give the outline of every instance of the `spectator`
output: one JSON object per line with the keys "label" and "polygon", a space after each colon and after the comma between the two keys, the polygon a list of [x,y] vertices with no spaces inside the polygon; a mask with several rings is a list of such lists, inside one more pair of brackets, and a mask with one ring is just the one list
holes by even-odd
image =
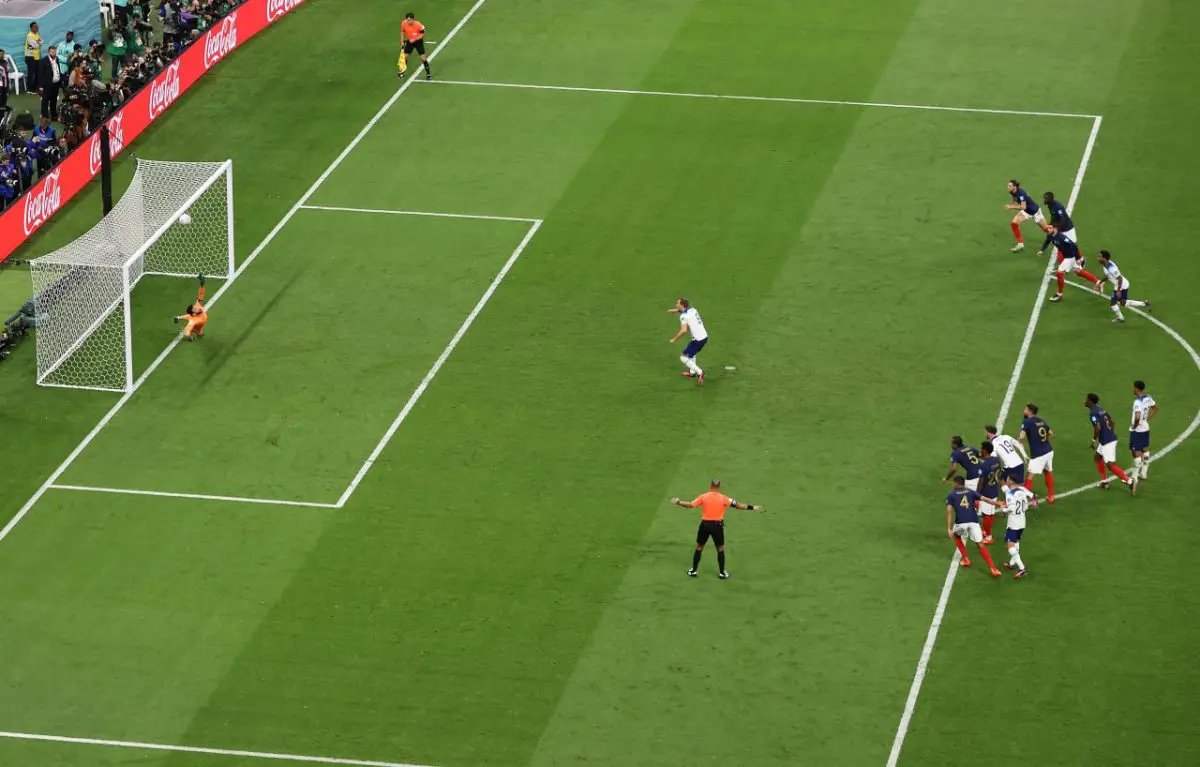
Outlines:
{"label": "spectator", "polygon": [[50,46],[47,58],[40,62],[41,68],[39,75],[39,87],[38,91],[41,96],[41,116],[58,120],[58,98],[62,83],[62,76],[55,46]]}
{"label": "spectator", "polygon": [[107,51],[111,60],[111,71],[110,80],[116,81],[125,63],[127,48],[124,27],[118,26],[115,20],[109,28],[109,41]]}
{"label": "spectator", "polygon": [[0,48],[0,110],[7,109],[7,104],[9,92],[9,87],[11,71],[7,61],[7,57],[4,50]]}
{"label": "spectator", "polygon": [[44,175],[54,165],[52,148],[58,146],[59,138],[55,128],[48,117],[42,117],[39,124],[34,130],[32,141],[37,157],[38,176]]}
{"label": "spectator", "polygon": [[76,45],[73,31],[67,31],[64,40],[57,45],[57,53],[61,72],[66,72],[70,70],[69,63],[70,59],[75,49]]}
{"label": "spectator", "polygon": [[145,50],[145,44],[142,36],[142,32],[138,27],[132,16],[126,30],[127,53],[130,61],[137,62],[142,56]]}
{"label": "spectator", "polygon": [[29,26],[30,30],[25,39],[24,52],[28,88],[31,92],[38,90],[39,63],[41,56],[41,46],[42,42],[37,22],[33,22]]}
{"label": "spectator", "polygon": [[159,14],[163,22],[163,46],[173,47],[181,31],[181,23],[179,7],[171,0],[162,0],[159,10]]}

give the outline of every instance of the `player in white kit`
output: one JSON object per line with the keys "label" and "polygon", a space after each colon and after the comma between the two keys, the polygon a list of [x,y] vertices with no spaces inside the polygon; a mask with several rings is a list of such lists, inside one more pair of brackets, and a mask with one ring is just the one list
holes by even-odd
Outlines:
{"label": "player in white kit", "polygon": [[996,425],[986,425],[985,429],[986,439],[993,444],[994,454],[1000,459],[1003,469],[1003,476],[1006,479],[1013,476],[1020,485],[1025,482],[1025,467],[1028,457],[1021,442],[1010,436],[998,433]]}
{"label": "player in white kit", "polygon": [[1132,408],[1132,418],[1129,439],[1129,444],[1135,463],[1129,474],[1145,479],[1148,475],[1148,465],[1150,461],[1150,420],[1158,413],[1158,406],[1152,397],[1145,392],[1146,385],[1144,381],[1139,380],[1134,382],[1133,387],[1135,398]]}
{"label": "player in white kit", "polygon": [[1026,524],[1026,515],[1030,507],[1036,500],[1033,493],[1010,477],[1006,481],[1003,490],[1005,497],[1003,501],[994,501],[982,497],[981,501],[996,506],[1007,515],[1007,526],[1005,538],[1010,560],[1004,564],[1006,569],[1015,569],[1014,579],[1023,579],[1028,572],[1020,555],[1020,543]]}
{"label": "player in white kit", "polygon": [[[1126,322],[1121,309],[1126,306],[1143,308],[1148,312],[1152,312],[1152,307],[1150,301],[1129,299],[1130,281],[1124,277],[1107,250],[1101,250],[1098,256],[1098,260],[1103,270],[1103,275],[1113,286],[1110,298],[1110,307],[1116,316],[1113,320],[1113,323]],[[1102,292],[1103,282],[1097,282],[1095,287],[1097,292]]]}
{"label": "player in white kit", "polygon": [[689,302],[686,298],[679,298],[675,306],[667,312],[680,314],[680,327],[678,332],[669,340],[672,345],[686,334],[690,334],[691,338],[679,360],[688,368],[681,375],[696,378],[698,385],[704,385],[705,373],[696,363],[695,356],[707,345],[708,335],[699,313]]}

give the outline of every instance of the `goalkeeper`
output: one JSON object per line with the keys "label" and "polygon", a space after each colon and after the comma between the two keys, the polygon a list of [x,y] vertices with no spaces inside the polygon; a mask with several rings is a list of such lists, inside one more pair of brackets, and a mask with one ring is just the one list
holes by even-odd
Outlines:
{"label": "goalkeeper", "polygon": [[187,321],[183,336],[186,341],[191,341],[195,338],[202,337],[207,318],[207,313],[203,303],[205,295],[205,279],[204,275],[198,275],[199,285],[196,301],[188,306],[184,314],[176,316],[172,319],[176,324],[181,321]]}

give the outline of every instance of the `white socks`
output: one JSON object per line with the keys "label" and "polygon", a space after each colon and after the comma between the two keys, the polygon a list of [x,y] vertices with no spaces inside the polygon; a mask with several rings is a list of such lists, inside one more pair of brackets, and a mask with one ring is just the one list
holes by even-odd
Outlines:
{"label": "white socks", "polygon": [[1146,302],[1141,300],[1127,300],[1125,304],[1128,307],[1136,307],[1138,308],[1146,306]]}
{"label": "white socks", "polygon": [[1111,308],[1114,313],[1119,320],[1124,321],[1123,313],[1122,313],[1120,305],[1116,304],[1112,304]]}
{"label": "white socks", "polygon": [[1150,462],[1150,457],[1148,452],[1143,452],[1142,456],[1137,459],[1137,463],[1140,468],[1140,476],[1143,480],[1148,477],[1148,466]]}
{"label": "white socks", "polygon": [[1019,553],[1019,544],[1015,544],[1009,549],[1010,555],[1010,563],[1015,565],[1019,571],[1026,569]]}
{"label": "white socks", "polygon": [[680,360],[694,375],[698,376],[703,375],[703,370],[698,366],[693,358],[681,355]]}

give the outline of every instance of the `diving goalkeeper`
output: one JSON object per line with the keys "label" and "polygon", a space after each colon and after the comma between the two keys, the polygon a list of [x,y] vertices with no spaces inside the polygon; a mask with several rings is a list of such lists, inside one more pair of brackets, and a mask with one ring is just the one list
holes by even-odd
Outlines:
{"label": "diving goalkeeper", "polygon": [[181,321],[187,322],[183,337],[186,341],[192,341],[196,338],[202,337],[207,318],[207,314],[203,302],[205,295],[205,278],[202,274],[198,275],[199,285],[196,301],[188,306],[184,314],[176,316],[172,319],[176,324]]}

